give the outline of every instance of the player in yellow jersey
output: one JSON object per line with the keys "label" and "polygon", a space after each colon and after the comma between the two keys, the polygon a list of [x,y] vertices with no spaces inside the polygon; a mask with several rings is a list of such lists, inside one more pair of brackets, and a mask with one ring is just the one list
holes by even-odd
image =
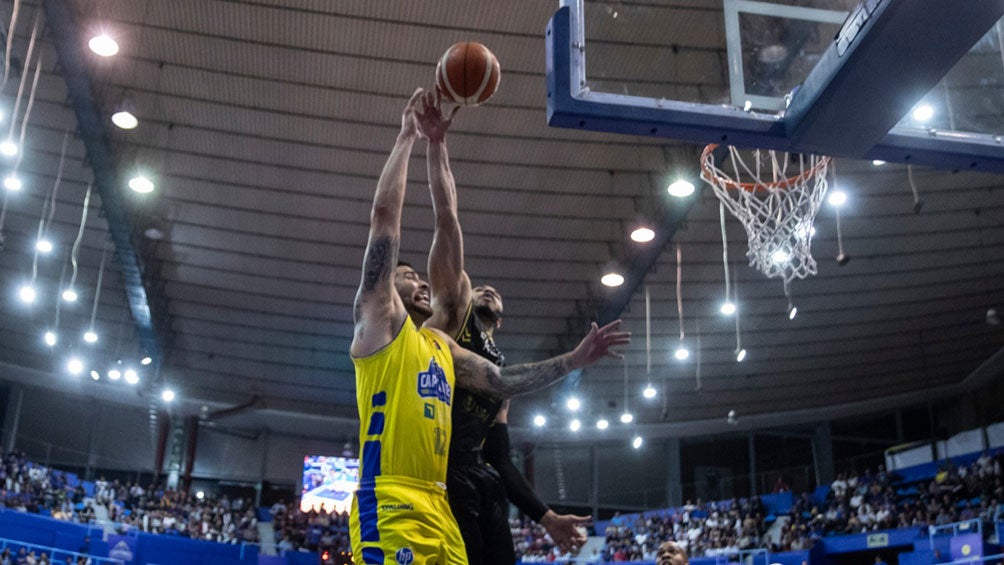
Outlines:
{"label": "player in yellow jersey", "polygon": [[620,357],[612,348],[629,342],[629,334],[619,331],[619,321],[600,328],[595,325],[573,351],[542,362],[501,368],[462,348],[442,332],[421,326],[432,315],[429,286],[410,266],[398,263],[401,218],[410,152],[419,134],[415,116],[424,90],[418,88],[403,111],[401,130],[376,187],[361,281],[354,305],[355,328],[350,353],[356,366],[357,403],[360,415],[360,482],[350,516],[350,535],[356,565],[467,565],[463,541],[448,506],[445,489],[446,467],[454,386],[461,386],[500,398],[535,390],[557,381],[571,370],[587,366],[606,356]]}

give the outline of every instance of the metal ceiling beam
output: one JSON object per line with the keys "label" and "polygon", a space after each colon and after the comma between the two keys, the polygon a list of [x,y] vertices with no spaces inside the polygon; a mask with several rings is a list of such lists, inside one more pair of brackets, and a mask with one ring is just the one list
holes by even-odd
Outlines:
{"label": "metal ceiling beam", "polygon": [[154,329],[153,318],[144,281],[144,263],[132,240],[132,218],[119,189],[122,185],[88,71],[83,51],[83,35],[68,2],[64,0],[43,0],[43,7],[51,33],[51,38],[58,54],[63,76],[78,123],[79,133],[85,145],[87,157],[94,175],[94,184],[100,195],[111,238],[115,246],[115,256],[121,268],[128,302],[142,348],[146,354],[159,361],[163,353],[160,339]]}

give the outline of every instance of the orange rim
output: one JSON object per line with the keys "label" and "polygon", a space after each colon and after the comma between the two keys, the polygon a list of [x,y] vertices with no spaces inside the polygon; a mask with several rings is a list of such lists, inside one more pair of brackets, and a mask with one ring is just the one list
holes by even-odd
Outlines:
{"label": "orange rim", "polygon": [[702,171],[708,176],[727,188],[735,190],[741,189],[750,192],[754,192],[773,188],[778,189],[784,189],[789,186],[805,183],[810,179],[816,176],[820,169],[829,161],[829,157],[820,157],[815,165],[801,174],[770,182],[738,182],[730,178],[721,176],[708,166],[710,154],[719,147],[719,144],[709,144],[703,150],[700,161]]}

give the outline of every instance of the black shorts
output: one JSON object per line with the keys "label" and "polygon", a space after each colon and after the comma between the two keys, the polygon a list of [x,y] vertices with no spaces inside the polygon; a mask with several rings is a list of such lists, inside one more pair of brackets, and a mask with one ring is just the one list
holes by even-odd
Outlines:
{"label": "black shorts", "polygon": [[447,493],[451,509],[458,524],[465,543],[469,565],[513,565],[515,561],[514,545],[508,519],[508,502],[498,471],[486,464],[451,464],[447,476]]}

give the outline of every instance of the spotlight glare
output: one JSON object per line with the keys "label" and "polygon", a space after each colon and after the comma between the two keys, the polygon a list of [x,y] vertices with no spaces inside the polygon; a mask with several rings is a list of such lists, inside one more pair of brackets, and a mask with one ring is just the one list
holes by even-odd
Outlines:
{"label": "spotlight glare", "polygon": [[927,104],[922,104],[913,109],[912,115],[913,119],[919,122],[925,122],[929,120],[934,115],[934,111],[933,107]]}
{"label": "spotlight glare", "polygon": [[205,495],[204,491],[200,491],[202,490],[198,491],[197,490],[196,497],[199,500],[203,500],[205,496]]}
{"label": "spotlight glare", "polygon": [[618,287],[624,283],[624,277],[620,274],[615,272],[611,272],[606,274],[602,276],[601,281],[602,284],[609,287]]}
{"label": "spotlight glare", "polygon": [[129,180],[128,183],[129,188],[138,193],[143,194],[147,194],[153,192],[155,188],[154,182],[142,175],[136,175]]}
{"label": "spotlight glare", "polygon": [[872,164],[875,166],[881,166],[886,164],[886,161],[877,159],[876,159],[872,161]]}
{"label": "spotlight glare", "polygon": [[839,207],[846,203],[847,199],[847,193],[838,190],[831,193],[828,197],[828,203],[835,207]]}
{"label": "spotlight glare", "polygon": [[57,341],[57,336],[54,332],[50,331],[46,331],[44,335],[44,342],[50,347],[56,346]]}
{"label": "spotlight glare", "polygon": [[139,378],[137,372],[132,369],[126,369],[123,374],[124,379],[128,384],[133,385],[137,384],[139,382]]}
{"label": "spotlight glare", "polygon": [[16,176],[12,173],[4,178],[3,184],[5,188],[9,191],[19,191],[22,189],[23,185],[22,181]]}
{"label": "spotlight glare", "polygon": [[542,415],[538,414],[533,417],[533,425],[536,427],[543,427],[546,423],[546,418]]}
{"label": "spotlight glare", "polygon": [[737,352],[736,357],[736,361],[739,362],[743,362],[746,357],[747,353],[745,349],[741,349]]}
{"label": "spotlight glare", "polygon": [[78,294],[73,288],[69,288],[64,290],[62,294],[62,299],[67,302],[76,302],[78,298]]}
{"label": "spotlight glare", "polygon": [[143,358],[142,358],[140,362],[142,366],[147,366],[151,364],[152,362],[152,358],[148,356],[147,356]]}
{"label": "spotlight glare", "polygon": [[607,419],[602,418],[597,421],[596,426],[598,429],[603,430],[607,429],[609,427],[609,423]]}
{"label": "spotlight glare", "polygon": [[572,419],[569,425],[569,429],[573,432],[576,432],[580,430],[581,426],[581,422],[577,419]]}
{"label": "spotlight glare", "polygon": [[78,358],[71,358],[67,364],[67,369],[71,374],[75,375],[79,375],[83,371],[84,367],[83,362]]}
{"label": "spotlight glare", "polygon": [[10,139],[0,142],[0,154],[7,157],[15,156],[18,152],[18,145]]}
{"label": "spotlight glare", "polygon": [[771,256],[772,261],[779,264],[787,263],[791,259],[791,255],[787,250],[780,249],[773,252]]}
{"label": "spotlight glare", "polygon": [[89,330],[84,334],[83,338],[86,342],[92,344],[98,342],[98,336],[93,330]]}
{"label": "spotlight glare", "polygon": [[633,415],[629,412],[624,412],[620,417],[620,421],[625,424],[630,424],[633,420]]}
{"label": "spotlight glare", "polygon": [[53,244],[49,240],[45,239],[41,239],[36,242],[36,249],[40,252],[44,254],[50,253],[53,249]]}
{"label": "spotlight glare", "polygon": [[694,193],[695,189],[694,184],[684,179],[680,179],[669,185],[667,189],[668,193],[673,196],[679,198],[683,198],[689,196]]}
{"label": "spotlight glare", "polygon": [[655,232],[651,229],[646,227],[639,227],[632,232],[630,236],[632,240],[636,242],[643,243],[648,242],[653,240],[655,236]]}
{"label": "spotlight glare", "polygon": [[109,57],[118,53],[119,47],[116,41],[106,34],[102,33],[91,38],[88,44],[89,48],[96,54],[103,57]]}
{"label": "spotlight glare", "polygon": [[109,379],[113,381],[117,381],[118,380],[122,377],[122,373],[117,369],[110,369],[107,374]]}
{"label": "spotlight glare", "polygon": [[682,361],[688,359],[690,354],[688,349],[682,346],[681,346],[675,351],[674,355],[676,359]]}
{"label": "spotlight glare", "polygon": [[35,289],[30,285],[23,285],[19,290],[19,298],[24,302],[29,304],[34,302],[37,296]]}
{"label": "spotlight glare", "polygon": [[651,384],[648,384],[643,392],[643,396],[648,399],[652,399],[656,396],[657,392],[652,386]]}
{"label": "spotlight glare", "polygon": [[126,110],[116,112],[112,115],[111,120],[115,125],[121,129],[128,130],[135,129],[138,125],[138,118],[130,112]]}
{"label": "spotlight glare", "polygon": [[166,402],[172,402],[175,398],[175,392],[170,389],[164,389],[161,394],[162,400]]}
{"label": "spotlight glare", "polygon": [[638,449],[642,446],[643,442],[643,438],[640,436],[635,436],[632,442],[632,445],[634,449]]}
{"label": "spotlight glare", "polygon": [[581,407],[581,401],[576,397],[569,397],[566,402],[566,407],[571,411],[578,411]]}
{"label": "spotlight glare", "polygon": [[96,381],[100,380],[100,374],[95,370],[91,370],[90,373],[92,380]]}
{"label": "spotlight glare", "polygon": [[729,301],[727,301],[722,304],[720,308],[720,312],[724,315],[731,315],[736,312],[736,308],[735,304]]}

